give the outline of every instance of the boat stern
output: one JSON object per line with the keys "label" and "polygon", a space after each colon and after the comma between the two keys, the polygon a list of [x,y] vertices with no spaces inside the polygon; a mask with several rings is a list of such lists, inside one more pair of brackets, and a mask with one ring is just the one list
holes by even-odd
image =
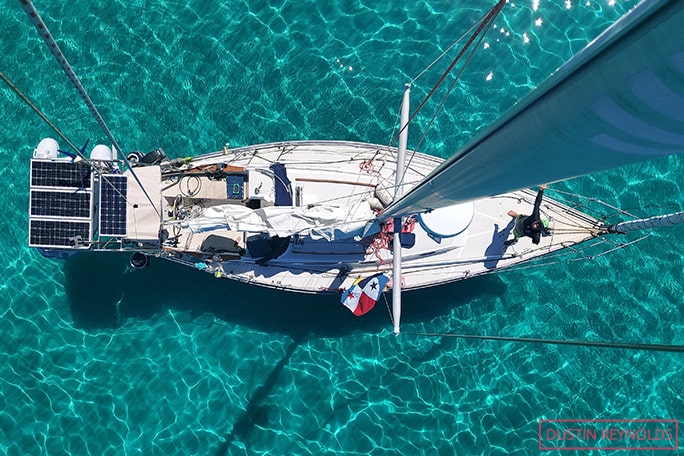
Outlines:
{"label": "boat stern", "polygon": [[109,146],[98,145],[93,148],[90,160],[83,160],[60,150],[57,141],[51,138],[46,138],[40,142],[33,155],[30,166],[29,236],[28,245],[39,249],[44,256],[55,258],[64,258],[83,250],[104,250],[134,248],[138,250],[157,249],[159,244],[162,208],[161,199],[161,174],[159,166],[137,167],[135,179],[130,171],[119,172],[117,161]]}

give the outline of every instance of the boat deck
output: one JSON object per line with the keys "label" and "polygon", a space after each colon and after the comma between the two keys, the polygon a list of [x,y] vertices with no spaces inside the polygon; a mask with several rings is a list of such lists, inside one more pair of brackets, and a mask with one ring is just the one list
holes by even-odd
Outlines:
{"label": "boat deck", "polygon": [[[402,248],[402,287],[407,291],[455,281],[508,268],[592,238],[599,221],[546,197],[541,208],[542,217],[550,221],[549,234],[542,237],[539,245],[534,245],[530,238],[520,238],[515,245],[507,246],[503,242],[512,237],[513,219],[506,213],[512,209],[521,214],[531,214],[536,192],[524,190],[478,200],[459,208],[447,209],[442,221],[447,228],[460,226],[442,237],[419,219],[412,225],[409,237],[413,243]],[[268,287],[307,293],[331,293],[347,288],[356,280],[378,272],[391,272],[392,255],[388,235],[382,235],[337,239],[333,242],[304,235],[292,236],[283,254],[262,264],[244,252],[248,239],[258,233],[244,233],[220,229],[200,234],[176,229],[178,244],[176,249],[166,249],[169,259],[187,264],[205,261],[207,271],[223,277]],[[286,168],[292,187],[294,205],[299,207],[333,201],[348,205],[376,196],[382,187],[393,181],[393,157],[384,146],[343,142],[297,142],[254,146],[196,158],[193,166],[209,166],[220,163],[247,170],[267,167],[274,163],[282,163]],[[187,209],[225,203],[226,182],[192,176],[191,181],[173,186],[164,185],[164,195],[172,207],[175,199],[179,197]],[[440,163],[442,159],[418,153],[413,157],[406,177],[407,187],[421,179]],[[207,241],[211,236],[235,241],[236,252],[228,255],[211,254]],[[262,207],[274,204],[265,196],[259,203]],[[192,186],[200,188],[191,195]]]}

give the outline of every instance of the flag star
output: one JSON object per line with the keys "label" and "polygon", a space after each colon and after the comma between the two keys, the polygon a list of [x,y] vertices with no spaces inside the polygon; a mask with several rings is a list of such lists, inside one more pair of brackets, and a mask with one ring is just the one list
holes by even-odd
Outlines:
{"label": "flag star", "polygon": [[347,297],[347,299],[353,299],[355,296],[353,291],[350,291]]}
{"label": "flag star", "polygon": [[377,288],[378,284],[378,282],[376,281],[372,281],[374,282],[371,282],[370,286],[371,290],[375,290]]}

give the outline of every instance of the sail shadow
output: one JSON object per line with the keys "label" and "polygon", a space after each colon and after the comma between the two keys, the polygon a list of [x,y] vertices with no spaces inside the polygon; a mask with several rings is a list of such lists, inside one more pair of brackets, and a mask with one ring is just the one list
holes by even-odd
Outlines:
{"label": "sail shadow", "polygon": [[224,438],[216,452],[216,456],[223,456],[229,453],[229,448],[232,442],[237,439],[243,442],[247,448],[246,441],[255,426],[267,423],[269,407],[263,403],[276,385],[279,375],[288,363],[295,351],[300,345],[305,338],[303,334],[298,334],[292,341],[286,352],[279,362],[271,371],[263,384],[255,390],[245,409],[234,424],[229,434]]}
{"label": "sail shadow", "polygon": [[[389,328],[391,324],[386,302],[391,300],[390,293],[385,293],[372,311],[361,317],[356,317],[340,303],[340,295],[310,295],[273,290],[223,279],[165,260],[151,258],[151,266],[141,270],[132,270],[128,264],[129,254],[83,252],[64,262],[65,290],[75,326],[85,329],[116,328],[130,318],[151,319],[167,309],[185,312],[193,319],[208,313],[219,319],[265,332],[278,333],[294,338],[303,333],[318,337],[341,337],[357,331],[377,333]],[[466,305],[474,301],[502,295],[505,291],[505,284],[497,277],[490,274],[446,285],[404,293],[402,321],[407,324],[428,321],[447,314],[455,307]]]}
{"label": "sail shadow", "polygon": [[495,269],[497,266],[499,261],[504,254],[507,247],[503,244],[509,236],[514,227],[514,219],[513,218],[503,230],[499,232],[499,224],[494,224],[494,231],[492,237],[492,242],[487,247],[485,251],[485,256],[487,259],[484,263],[484,267],[488,269]]}

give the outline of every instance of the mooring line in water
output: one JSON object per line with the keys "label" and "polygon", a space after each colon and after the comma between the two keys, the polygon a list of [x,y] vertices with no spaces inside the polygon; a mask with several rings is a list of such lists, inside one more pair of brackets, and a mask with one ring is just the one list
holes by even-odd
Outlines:
{"label": "mooring line in water", "polygon": [[535,338],[492,336],[473,335],[446,333],[431,333],[403,332],[404,335],[428,336],[433,337],[449,337],[463,339],[481,340],[511,342],[536,343],[540,344],[577,346],[606,348],[669,352],[684,353],[684,345],[651,344],[635,343],[625,343],[575,340],[566,340]]}

